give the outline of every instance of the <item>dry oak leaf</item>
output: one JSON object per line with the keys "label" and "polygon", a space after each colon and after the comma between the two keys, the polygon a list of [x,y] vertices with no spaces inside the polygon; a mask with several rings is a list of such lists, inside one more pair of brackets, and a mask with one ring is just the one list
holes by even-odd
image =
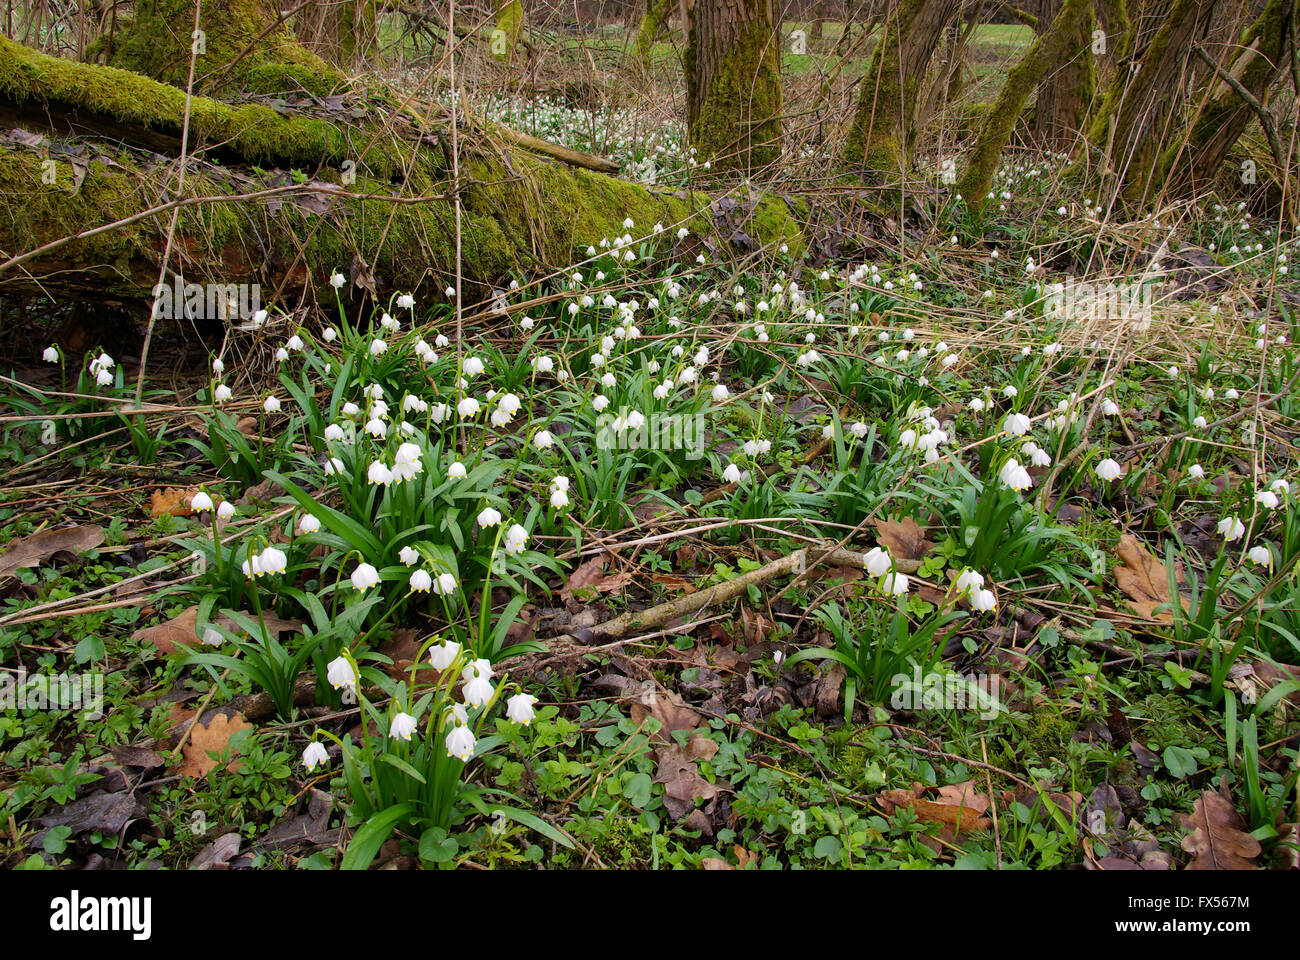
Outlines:
{"label": "dry oak leaf", "polygon": [[[1156,608],[1170,602],[1167,568],[1144,544],[1131,534],[1124,534],[1116,550],[1122,563],[1114,568],[1114,575],[1121,590],[1131,599],[1133,608],[1141,615],[1147,618],[1173,622],[1172,612],[1167,609],[1156,613]],[[1178,581],[1183,581],[1181,563],[1175,565],[1175,575]],[[1185,597],[1180,597],[1184,610],[1190,610],[1190,601]]]}
{"label": "dry oak leaf", "polygon": [[[132,640],[151,644],[164,654],[174,654],[183,647],[196,647],[200,642],[196,631],[197,605],[187,608],[169,620],[157,625],[140,628],[132,633]],[[264,613],[262,620],[269,634],[277,638],[281,633],[298,631],[303,625],[301,620],[283,620],[271,614]],[[215,623],[234,633],[241,632],[235,623],[223,615],[215,617]],[[251,622],[257,622],[256,616],[244,613]]]}
{"label": "dry oak leaf", "polygon": [[[253,730],[253,725],[247,722],[241,713],[228,718],[223,714],[216,714],[206,726],[197,723],[191,728],[189,738],[184,749],[184,762],[179,771],[180,776],[202,778],[218,765],[218,761],[209,755],[209,751],[219,754],[228,747],[230,739],[241,730]],[[232,759],[226,769],[231,772],[238,772],[240,765],[238,760]]]}
{"label": "dry oak leaf", "polygon": [[1262,852],[1259,842],[1243,829],[1245,825],[1229,799],[1216,791],[1205,790],[1196,801],[1191,815],[1181,815],[1182,824],[1191,831],[1182,841],[1182,849],[1195,857],[1186,867],[1190,870],[1245,870],[1258,868],[1252,860]]}
{"label": "dry oak leaf", "polygon": [[608,560],[608,556],[602,555],[578,566],[569,577],[560,592],[561,600],[567,604],[575,600],[575,595],[581,592],[579,599],[590,599],[599,593],[610,592],[620,589],[633,579],[632,573],[626,571],[608,576],[603,572]]}
{"label": "dry oak leaf", "polygon": [[651,737],[655,742],[668,746],[675,746],[676,742],[671,735],[674,730],[693,730],[703,722],[701,716],[685,704],[679,696],[671,691],[662,693],[652,690],[641,701],[632,704],[630,711],[633,722],[640,725],[648,715],[660,720],[661,728]]}
{"label": "dry oak leaf", "polygon": [[877,538],[881,545],[885,547],[893,558],[919,560],[933,547],[925,538],[925,532],[912,518],[904,517],[898,520],[890,519],[873,521],[877,531]]}
{"label": "dry oak leaf", "polygon": [[200,490],[197,486],[158,489],[152,492],[147,510],[150,516],[154,518],[164,515],[183,517],[191,516],[193,512],[189,503]]}
{"label": "dry oak leaf", "polygon": [[78,554],[96,547],[105,541],[104,529],[97,525],[80,525],[67,528],[47,529],[24,538],[11,541],[0,556],[0,578],[14,574],[19,568],[38,567],[41,563],[59,553]]}
{"label": "dry oak leaf", "polygon": [[984,815],[992,804],[987,796],[976,791],[972,780],[936,788],[927,788],[918,783],[910,790],[896,789],[881,792],[880,801],[887,814],[891,814],[899,808],[910,807],[920,820],[943,824],[941,835],[952,840],[959,833],[988,828],[991,822]]}

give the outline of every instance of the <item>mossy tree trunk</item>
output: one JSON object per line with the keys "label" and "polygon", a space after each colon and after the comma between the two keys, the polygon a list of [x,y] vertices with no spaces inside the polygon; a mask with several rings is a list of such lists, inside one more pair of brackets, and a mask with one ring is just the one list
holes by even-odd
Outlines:
{"label": "mossy tree trunk", "polygon": [[[1179,177],[1193,190],[1210,184],[1219,172],[1229,151],[1256,117],[1254,109],[1226,82],[1215,75],[1207,78],[1208,98],[1188,138],[1184,165],[1180,163]],[[1289,66],[1294,33],[1300,23],[1300,0],[1270,0],[1259,17],[1243,34],[1234,50],[1240,50],[1226,70],[1262,105],[1267,106],[1270,88],[1279,74]],[[1178,149],[1171,146],[1161,158],[1159,175],[1168,176],[1178,157]]]}
{"label": "mossy tree trunk", "polygon": [[[1090,4],[1077,21],[1073,34],[1067,42],[1064,57],[1054,65],[1039,83],[1031,126],[1031,134],[1035,142],[1049,150],[1067,150],[1076,144],[1082,130],[1096,90],[1096,72],[1093,35],[1097,22]],[[1041,36],[1051,28],[1064,4],[1064,0],[1044,0],[1035,30]],[[1099,44],[1103,49],[1095,52],[1104,54],[1105,42],[1103,37]]]}
{"label": "mossy tree trunk", "polygon": [[516,48],[523,33],[525,22],[525,15],[522,0],[496,0],[496,26],[491,38],[490,51],[499,61],[508,64],[513,60]]}
{"label": "mossy tree trunk", "polygon": [[1096,31],[1099,31],[1103,47],[1101,51],[1094,51],[1093,61],[1096,69],[1098,88],[1110,81],[1113,76],[1115,67],[1130,29],[1130,23],[1126,0],[1097,0],[1095,7]]}
{"label": "mossy tree trunk", "polygon": [[375,0],[344,0],[340,6],[338,23],[339,33],[339,47],[342,54],[343,62],[355,70],[359,69],[375,57],[378,45],[378,30]]}
{"label": "mossy tree trunk", "polygon": [[646,10],[638,26],[635,40],[638,59],[644,66],[649,66],[654,45],[667,23],[674,9],[678,4],[678,0],[646,0]]}
{"label": "mossy tree trunk", "polygon": [[1090,17],[1092,0],[1063,0],[1048,29],[1036,39],[1019,63],[1010,71],[995,103],[986,116],[964,174],[956,187],[977,214],[984,207],[1000,158],[1026,100],[1050,68],[1077,55],[1079,46],[1088,42],[1088,38],[1080,36],[1079,23]]}
{"label": "mossy tree trunk", "polygon": [[341,75],[296,41],[290,29],[282,22],[276,6],[267,0],[207,0],[201,5],[198,36],[194,30],[194,0],[138,0],[130,23],[120,24],[110,49],[103,50],[110,65],[131,70],[170,85],[185,88],[193,50],[195,57],[195,92],[205,93],[250,91],[256,93],[305,92],[321,96],[343,85]]}
{"label": "mossy tree trunk", "polygon": [[1205,37],[1217,0],[1148,0],[1137,13],[1131,12],[1132,24],[1118,65],[1099,110],[1090,125],[1087,138],[1099,164],[1103,183],[1134,209],[1142,208],[1162,182],[1153,175],[1166,145],[1183,133],[1185,90],[1193,73],[1191,46]]}
{"label": "mossy tree trunk", "polygon": [[697,0],[687,8],[689,42],[684,65],[687,89],[689,139],[700,161],[709,161],[715,169],[736,169],[752,174],[780,157],[782,95],[780,71],[781,41],[774,0]]}
{"label": "mossy tree trunk", "polygon": [[906,171],[915,136],[916,109],[922,85],[944,31],[958,9],[958,0],[902,0],[884,23],[872,62],[862,81],[856,109],[847,134],[844,157],[847,162],[869,168],[901,172]]}

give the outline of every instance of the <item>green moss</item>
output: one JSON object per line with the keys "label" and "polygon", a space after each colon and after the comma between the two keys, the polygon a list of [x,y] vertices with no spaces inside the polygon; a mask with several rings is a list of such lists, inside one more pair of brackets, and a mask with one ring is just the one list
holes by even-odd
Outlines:
{"label": "green moss", "polygon": [[900,171],[905,164],[907,128],[909,124],[904,118],[904,104],[915,104],[917,78],[909,78],[901,87],[898,78],[901,71],[899,38],[905,36],[913,21],[925,6],[925,0],[905,0],[885,23],[870,66],[861,83],[857,106],[846,136],[843,158],[848,162],[872,169]]}
{"label": "green moss", "polygon": [[[277,285],[284,278],[321,285],[333,269],[346,267],[355,252],[371,266],[383,287],[409,289],[452,275],[456,261],[454,209],[445,198],[418,204],[396,204],[357,197],[340,201],[324,216],[286,200],[273,215],[262,204],[216,204],[184,209],[178,222],[177,245],[187,251],[192,276],[228,281],[233,277]],[[697,194],[689,199],[521,154],[513,156],[511,170],[494,154],[466,158],[463,166],[462,267],[467,280],[491,285],[509,274],[567,265],[575,249],[621,233],[625,216],[642,225],[683,223],[697,235],[710,232],[709,195]],[[41,188],[42,159],[35,153],[0,149],[0,236],[0,249],[29,250],[92,225],[119,220],[140,209],[142,179],[151,195],[163,192],[166,168],[140,169],[124,151],[116,168],[93,162],[79,190],[74,192],[72,167],[59,163],[54,188]],[[66,271],[68,264],[92,264],[97,286],[127,297],[142,297],[155,281],[165,223],[152,217],[69,245],[29,265],[34,275]],[[749,232],[765,242],[786,241],[796,255],[801,246],[798,220],[807,217],[807,206],[767,196],[756,205]],[[406,185],[408,193],[442,198],[450,192],[443,173],[425,151]],[[213,197],[242,191],[245,186],[200,165],[187,180],[187,192]],[[354,187],[359,194],[390,194],[393,184],[360,170]]]}
{"label": "green moss", "polygon": [[[1218,96],[1205,104],[1185,143],[1180,141],[1169,145],[1156,163],[1156,178],[1162,181],[1167,178],[1180,157],[1193,160],[1192,174],[1195,179],[1208,180],[1212,178],[1232,142],[1236,140],[1253,117],[1251,109],[1236,92],[1220,81],[1216,75],[1209,80],[1211,87],[1218,88]],[[1257,19],[1244,33],[1238,46],[1244,51],[1256,47],[1261,51],[1237,77],[1241,85],[1258,96],[1265,91],[1282,64],[1286,62],[1292,0],[1271,0]]]}
{"label": "green moss", "polygon": [[[20,106],[31,104],[73,111],[89,111],[117,121],[180,137],[185,113],[185,95],[181,90],[129,71],[53,58],[0,37],[0,95]],[[257,164],[313,168],[322,163],[337,166],[347,159],[364,155],[364,164],[377,176],[394,177],[411,163],[415,146],[386,142],[367,147],[364,135],[359,139],[342,127],[316,118],[284,116],[269,107],[253,104],[234,106],[203,97],[191,98],[190,130],[199,143],[224,144],[225,150]]]}
{"label": "green moss", "polygon": [[635,43],[638,57],[643,64],[649,65],[655,41],[663,28],[675,5],[674,0],[649,0],[644,14],[638,26]]}
{"label": "green moss", "polygon": [[331,85],[323,82],[316,72],[309,68],[301,65],[281,63],[273,63],[259,65],[248,70],[244,75],[244,86],[248,92],[256,94],[288,94],[304,92],[323,97],[331,91]]}
{"label": "green moss", "polygon": [[496,30],[500,31],[505,43],[491,48],[493,55],[503,62],[509,63],[513,57],[515,49],[523,32],[524,22],[524,12],[521,0],[497,0],[496,8]]}
{"label": "green moss", "polygon": [[344,63],[361,64],[374,55],[378,34],[377,30],[376,9],[374,0],[345,0],[337,7],[338,40]]}
{"label": "green moss", "polygon": [[[256,82],[260,91],[302,88],[319,96],[343,85],[343,77],[314,54],[298,44],[287,27],[281,24],[268,31],[278,14],[262,0],[206,0],[200,11],[199,29],[202,33],[202,46],[196,61],[196,91],[205,93],[221,89],[237,89]],[[193,40],[193,3],[188,0],[137,0],[132,20],[115,40],[109,64],[134,71],[172,86],[184,88],[188,78]]]}

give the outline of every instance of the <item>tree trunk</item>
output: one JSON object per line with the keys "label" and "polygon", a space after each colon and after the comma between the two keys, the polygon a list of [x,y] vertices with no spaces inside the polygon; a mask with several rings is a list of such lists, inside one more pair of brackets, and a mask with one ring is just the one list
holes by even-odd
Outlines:
{"label": "tree trunk", "polygon": [[375,0],[344,0],[339,11],[339,45],[344,63],[355,71],[374,58],[377,49],[378,37]]}
{"label": "tree trunk", "polygon": [[525,18],[524,9],[521,0],[496,0],[496,27],[493,33],[490,48],[491,53],[501,62],[508,64],[513,60],[515,49],[523,33]]}
{"label": "tree trunk", "polygon": [[1077,56],[1079,46],[1090,42],[1090,36],[1080,36],[1079,23],[1090,18],[1092,0],[1064,0],[1045,33],[1038,37],[1020,62],[1010,72],[994,105],[988,112],[965,172],[957,187],[971,209],[978,213],[984,208],[1001,155],[1028,96],[1052,66]]}
{"label": "tree trunk", "polygon": [[886,20],[870,67],[862,82],[856,111],[848,131],[844,153],[844,160],[864,167],[902,172],[906,170],[915,137],[915,114],[922,83],[945,28],[957,10],[959,0],[903,0]]}
{"label": "tree trunk", "polygon": [[[1254,109],[1227,83],[1217,75],[1207,78],[1208,103],[1204,105],[1188,139],[1186,165],[1178,175],[1178,182],[1193,190],[1208,186],[1219,172],[1228,152],[1256,117]],[[1300,18],[1300,3],[1295,0],[1270,0],[1260,16],[1242,35],[1228,71],[1261,105],[1267,105],[1269,90],[1279,73],[1289,65],[1289,45]],[[1172,146],[1161,159],[1160,174],[1168,176],[1178,153]]]}
{"label": "tree trunk", "polygon": [[781,43],[773,0],[697,0],[688,11],[690,40],[685,58],[689,139],[699,161],[710,161],[714,168],[741,170],[751,175],[780,157],[782,96],[780,70]]}
{"label": "tree trunk", "polygon": [[1104,89],[1114,76],[1114,71],[1130,29],[1126,0],[1098,0],[1095,7],[1096,19],[1096,30],[1100,32],[1102,47],[1100,51],[1094,51],[1094,63],[1096,68],[1098,89]]}
{"label": "tree trunk", "polygon": [[643,65],[649,66],[654,44],[667,23],[678,0],[646,0],[646,11],[639,24],[636,36],[636,48],[638,57]]}
{"label": "tree trunk", "polygon": [[1186,88],[1194,71],[1190,49],[1203,38],[1210,23],[1217,0],[1149,0],[1133,18],[1125,48],[1102,105],[1088,132],[1088,141],[1099,156],[1102,179],[1134,209],[1140,209],[1148,201],[1157,181],[1152,176],[1165,145],[1181,134]]}
{"label": "tree trunk", "polygon": [[[1091,4],[1077,20],[1075,31],[1066,44],[1065,56],[1039,83],[1031,127],[1031,135],[1036,143],[1047,149],[1064,151],[1074,146],[1079,138],[1095,93],[1096,75],[1093,52],[1104,53],[1105,41],[1094,44],[1093,33],[1097,26]],[[1064,0],[1046,0],[1040,7],[1041,12],[1036,29],[1040,36],[1050,29],[1064,4]],[[1101,46],[1101,50],[1094,51],[1094,45]]]}

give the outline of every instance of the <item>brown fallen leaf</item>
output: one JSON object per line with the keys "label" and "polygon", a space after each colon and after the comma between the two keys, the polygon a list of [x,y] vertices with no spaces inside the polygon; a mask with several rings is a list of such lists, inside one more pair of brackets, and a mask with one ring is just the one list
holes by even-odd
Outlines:
{"label": "brown fallen leaf", "polygon": [[895,789],[880,793],[880,804],[889,815],[901,808],[910,807],[920,820],[942,824],[940,836],[951,841],[964,832],[988,828],[992,822],[983,816],[991,806],[990,798],[975,789],[973,780],[935,788],[927,788],[916,782],[911,790]]}
{"label": "brown fallen leaf", "polygon": [[[1173,622],[1172,612],[1167,609],[1156,613],[1156,608],[1170,602],[1167,568],[1144,544],[1131,534],[1124,534],[1121,538],[1117,551],[1121,564],[1116,566],[1113,571],[1119,587],[1130,599],[1135,610],[1146,618]],[[1190,601],[1185,597],[1180,597],[1184,610],[1190,610]],[[1182,581],[1181,563],[1174,569],[1177,580]]]}
{"label": "brown fallen leaf", "polygon": [[687,595],[694,594],[698,590],[690,580],[675,575],[655,572],[650,574],[650,580],[671,590],[680,590]]}
{"label": "brown fallen leaf", "polygon": [[710,801],[723,792],[730,792],[731,786],[727,780],[709,781],[699,774],[697,761],[712,759],[718,749],[717,742],[698,732],[689,739],[685,748],[675,743],[658,748],[655,752],[659,764],[653,781],[664,785],[664,807],[677,820],[696,810],[696,800]]}
{"label": "brown fallen leaf", "polygon": [[0,578],[12,575],[20,568],[35,567],[58,554],[64,553],[76,555],[99,546],[105,539],[104,529],[97,525],[81,525],[67,528],[47,529],[23,538],[11,541],[0,556]]}
{"label": "brown fallen leaf", "polygon": [[[39,820],[40,825],[46,828],[65,826],[70,827],[72,836],[77,836],[85,832],[94,831],[111,835],[118,834],[130,820],[140,815],[144,809],[130,793],[98,791],[57,809]],[[28,841],[31,846],[39,847],[48,830],[41,830]]]}
{"label": "brown fallen leaf", "polygon": [[[1265,690],[1270,689],[1278,683],[1290,681],[1300,685],[1300,666],[1285,664],[1275,664],[1268,661],[1258,661],[1253,664],[1252,675],[1262,681],[1262,685]],[[1280,698],[1300,706],[1300,690],[1293,690]],[[1259,689],[1257,683],[1256,699],[1264,695],[1264,691]],[[1246,678],[1241,678],[1236,681],[1240,690]]]}
{"label": "brown fallen leaf", "polygon": [[229,861],[238,854],[243,839],[237,831],[219,836],[200,852],[190,864],[190,870],[214,870],[229,869]]}
{"label": "brown fallen leaf", "polygon": [[[208,754],[210,752],[219,754],[227,748],[232,737],[240,731],[255,729],[240,713],[228,718],[223,714],[216,714],[206,726],[196,723],[192,728],[184,750],[184,761],[178,773],[182,777],[202,778],[218,765],[218,761]],[[238,772],[241,763],[233,758],[225,768],[231,772]]]}
{"label": "brown fallen leaf", "polygon": [[573,602],[575,598],[582,599],[589,599],[600,593],[617,591],[633,579],[632,573],[627,571],[607,576],[603,573],[608,560],[608,556],[602,555],[578,566],[569,577],[560,592],[561,600],[567,604]]}
{"label": "brown fallen leaf", "polygon": [[907,559],[920,560],[933,546],[925,539],[925,532],[912,518],[904,517],[898,520],[890,519],[873,521],[877,531],[877,539],[895,559]]}
{"label": "brown fallen leaf", "polygon": [[[196,628],[198,606],[189,607],[164,623],[138,629],[132,633],[132,639],[152,645],[165,655],[176,653],[183,647],[196,647],[200,642]],[[264,612],[262,621],[269,633],[278,639],[281,633],[298,631],[303,625],[301,620],[284,620]],[[213,622],[237,634],[241,630],[232,620],[224,615],[218,615]],[[257,616],[245,612],[244,616],[252,622],[257,622]]]}
{"label": "brown fallen leaf", "polygon": [[162,765],[166,762],[163,755],[152,749],[122,744],[112,747],[110,752],[117,763],[124,767],[132,767],[142,769],[151,769]]}
{"label": "brown fallen leaf", "polygon": [[1182,848],[1195,858],[1186,867],[1190,870],[1248,870],[1258,868],[1252,860],[1262,852],[1259,842],[1246,831],[1244,822],[1229,800],[1218,791],[1204,790],[1195,803],[1192,815],[1181,815],[1182,822],[1191,832],[1183,838]]}
{"label": "brown fallen leaf", "polygon": [[234,502],[238,505],[245,506],[257,503],[271,504],[275,497],[283,495],[285,491],[279,484],[269,478],[264,480],[246,489],[243,495]]}
{"label": "brown fallen leaf", "polygon": [[847,675],[846,668],[840,663],[832,662],[828,670],[817,682],[815,696],[815,708],[817,717],[826,717],[840,714],[841,690]]}
{"label": "brown fallen leaf", "polygon": [[190,506],[190,502],[199,491],[197,485],[187,487],[176,487],[156,490],[151,493],[147,511],[151,517],[156,518],[163,515],[170,515],[180,517],[186,517],[191,516],[193,512]]}
{"label": "brown fallen leaf", "polygon": [[741,609],[742,629],[746,645],[751,646],[765,640],[768,634],[775,626],[772,622],[753,610],[748,605],[742,605]]}
{"label": "brown fallen leaf", "polygon": [[642,702],[633,703],[630,710],[632,720],[639,726],[647,716],[652,716],[660,721],[661,727],[652,737],[653,741],[666,745],[676,745],[671,733],[677,730],[692,730],[700,726],[703,721],[700,715],[686,705],[678,695],[670,691],[663,693],[651,690]]}

